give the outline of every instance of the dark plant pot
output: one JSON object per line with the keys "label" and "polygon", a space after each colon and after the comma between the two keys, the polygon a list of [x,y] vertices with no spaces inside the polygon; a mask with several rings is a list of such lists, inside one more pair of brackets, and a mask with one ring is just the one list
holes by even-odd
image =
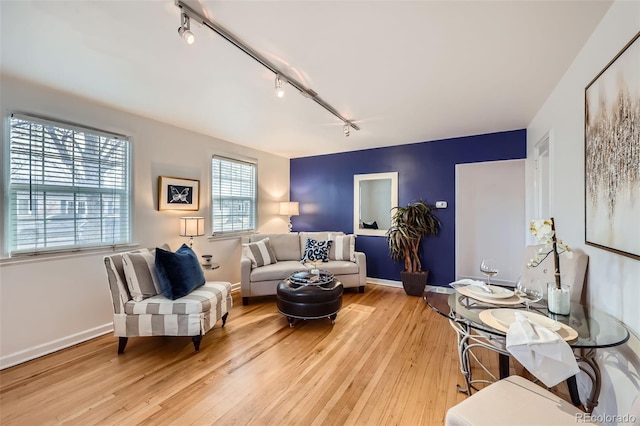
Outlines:
{"label": "dark plant pot", "polygon": [[419,272],[411,272],[401,271],[401,278],[404,289],[407,295],[416,296],[423,296],[427,282],[428,270],[424,270]]}

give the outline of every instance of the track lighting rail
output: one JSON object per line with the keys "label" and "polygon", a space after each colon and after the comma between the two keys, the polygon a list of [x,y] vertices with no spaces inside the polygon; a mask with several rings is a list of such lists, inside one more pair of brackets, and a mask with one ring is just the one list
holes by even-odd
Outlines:
{"label": "track lighting rail", "polygon": [[350,127],[356,130],[360,130],[359,126],[339,113],[336,109],[320,97],[317,93],[300,82],[290,75],[282,71],[272,62],[255,50],[240,40],[228,30],[219,24],[203,16],[181,0],[176,0],[176,4],[188,17],[202,24],[212,30],[266,68],[275,74],[280,76],[285,83],[285,81],[295,88],[304,96],[312,100]]}

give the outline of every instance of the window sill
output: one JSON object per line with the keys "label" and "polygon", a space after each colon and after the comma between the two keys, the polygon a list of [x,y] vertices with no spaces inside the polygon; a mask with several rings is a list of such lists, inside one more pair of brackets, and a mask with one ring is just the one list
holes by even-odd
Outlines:
{"label": "window sill", "polygon": [[235,239],[242,239],[243,237],[247,237],[257,233],[254,231],[247,231],[245,232],[226,233],[222,234],[214,235],[208,237],[208,241],[212,242],[215,241],[219,241]]}
{"label": "window sill", "polygon": [[132,250],[139,248],[139,244],[128,244],[126,245],[119,245],[115,247],[109,246],[96,247],[76,248],[45,252],[30,253],[24,252],[8,257],[0,258],[0,267],[21,264],[60,260],[101,254],[105,255]]}

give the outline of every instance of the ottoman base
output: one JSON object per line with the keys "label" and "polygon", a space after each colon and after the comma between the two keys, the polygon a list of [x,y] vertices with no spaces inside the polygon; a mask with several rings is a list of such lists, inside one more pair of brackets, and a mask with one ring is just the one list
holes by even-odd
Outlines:
{"label": "ottoman base", "polygon": [[335,280],[330,284],[322,286],[305,286],[293,285],[286,280],[278,284],[277,291],[277,306],[280,313],[287,317],[290,326],[293,327],[296,319],[318,319],[328,317],[334,325],[337,314],[341,307],[342,301],[343,286],[340,282]]}

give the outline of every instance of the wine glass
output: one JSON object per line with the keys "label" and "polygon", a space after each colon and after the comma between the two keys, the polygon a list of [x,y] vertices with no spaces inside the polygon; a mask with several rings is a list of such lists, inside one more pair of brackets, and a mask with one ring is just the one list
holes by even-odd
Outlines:
{"label": "wine glass", "polygon": [[519,277],[516,286],[517,294],[524,299],[527,310],[530,310],[530,304],[535,303],[539,301],[543,298],[543,292],[541,284],[539,280],[535,279],[528,279],[524,277]]}
{"label": "wine glass", "polygon": [[495,265],[491,259],[482,259],[480,267],[480,271],[485,275],[487,276],[487,285],[490,285],[490,278],[498,273],[498,270]]}

